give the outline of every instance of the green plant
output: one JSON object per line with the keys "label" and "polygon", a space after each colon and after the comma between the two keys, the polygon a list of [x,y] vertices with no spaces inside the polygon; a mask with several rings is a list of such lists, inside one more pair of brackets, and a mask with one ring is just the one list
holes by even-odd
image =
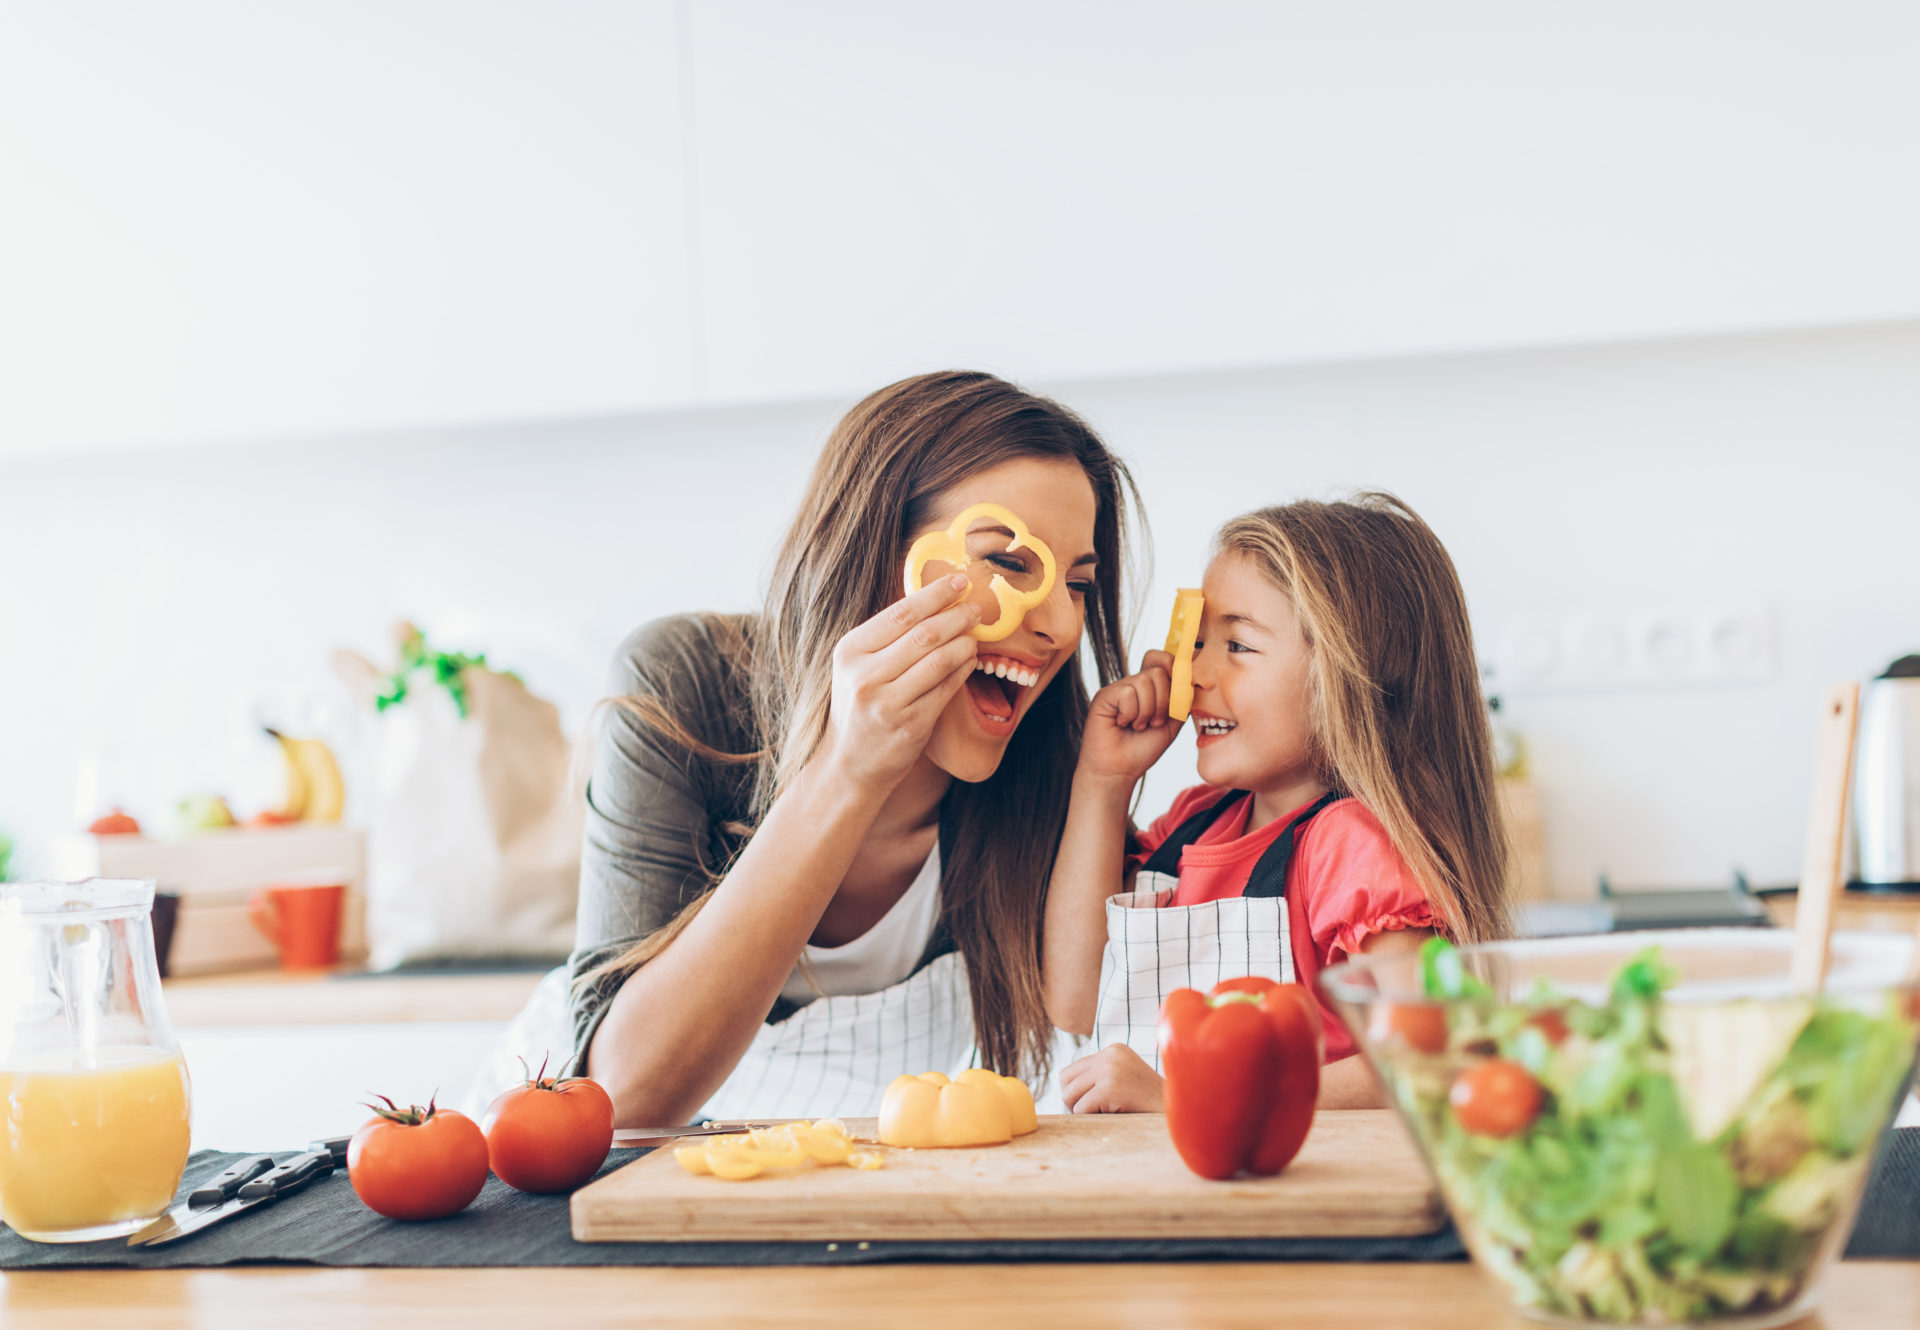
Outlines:
{"label": "green plant", "polygon": [[[376,709],[381,712],[404,701],[408,694],[410,677],[418,670],[430,670],[433,682],[445,688],[463,719],[469,715],[469,697],[463,673],[469,668],[487,668],[486,655],[439,651],[429,646],[423,633],[414,628],[400,642],[400,664],[396,672],[387,678],[385,687],[375,698]],[[518,680],[518,676],[502,671],[502,677]]]}

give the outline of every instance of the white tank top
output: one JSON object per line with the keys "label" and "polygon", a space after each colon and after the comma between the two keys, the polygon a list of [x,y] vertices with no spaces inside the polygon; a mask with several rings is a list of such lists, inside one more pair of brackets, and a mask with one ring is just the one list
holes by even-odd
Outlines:
{"label": "white tank top", "polygon": [[869,930],[837,948],[807,945],[780,993],[783,999],[802,1006],[820,997],[875,993],[906,980],[924,954],[936,926],[940,903],[940,858],[937,844],[904,894]]}

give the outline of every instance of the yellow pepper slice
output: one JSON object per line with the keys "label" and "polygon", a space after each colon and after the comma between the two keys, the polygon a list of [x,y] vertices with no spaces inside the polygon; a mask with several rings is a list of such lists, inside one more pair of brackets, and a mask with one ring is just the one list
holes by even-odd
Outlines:
{"label": "yellow pepper slice", "polygon": [[1173,656],[1168,714],[1173,720],[1184,721],[1189,717],[1194,695],[1192,679],[1192,660],[1201,622],[1204,601],[1202,590],[1195,588],[1179,588],[1165,649]]}
{"label": "yellow pepper slice", "polygon": [[938,1072],[897,1077],[887,1088],[881,1109],[879,1131],[882,1144],[915,1148],[951,1148],[1003,1144],[1038,1127],[1030,1091],[1016,1078],[1000,1076],[986,1069],[972,1069],[953,1080]]}
{"label": "yellow pepper slice", "polygon": [[712,1137],[700,1143],[676,1148],[674,1155],[677,1165],[695,1175],[707,1174],[734,1181],[750,1179],[768,1171],[799,1168],[809,1164],[834,1165],[850,1162],[853,1142],[844,1125],[835,1119],[811,1123],[803,1121]]}
{"label": "yellow pepper slice", "polygon": [[855,1151],[850,1154],[846,1162],[849,1167],[863,1171],[870,1171],[879,1169],[884,1166],[884,1161],[882,1156],[875,1151]]}
{"label": "yellow pepper slice", "polygon": [[971,523],[987,517],[1005,526],[1014,536],[1005,549],[1030,548],[1041,560],[1043,576],[1036,588],[1024,592],[1015,588],[997,571],[988,585],[1000,611],[993,623],[977,625],[970,634],[979,641],[998,641],[1012,634],[1029,610],[1043,603],[1053,588],[1056,572],[1054,556],[1045,542],[1034,536],[1019,517],[1000,505],[984,502],[963,510],[945,529],[920,535],[910,547],[905,566],[905,585],[908,595],[922,589],[925,565],[938,561],[962,568],[972,563],[966,540]]}

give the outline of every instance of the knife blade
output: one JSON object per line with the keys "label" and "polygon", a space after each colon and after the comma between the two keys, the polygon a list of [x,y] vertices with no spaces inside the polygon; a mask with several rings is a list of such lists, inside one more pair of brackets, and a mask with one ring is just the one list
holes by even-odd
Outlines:
{"label": "knife blade", "polygon": [[617,1148],[643,1148],[657,1146],[672,1140],[684,1138],[743,1133],[773,1124],[748,1122],[708,1122],[694,1125],[626,1128],[615,1130],[612,1145]]}
{"label": "knife blade", "polygon": [[160,1246],[182,1239],[258,1207],[279,1200],[332,1173],[335,1167],[332,1152],[324,1149],[299,1154],[276,1166],[269,1158],[269,1168],[233,1184],[233,1195],[217,1204],[198,1207],[175,1207],[162,1222],[142,1230],[129,1239],[129,1245]]}
{"label": "knife blade", "polygon": [[261,1154],[244,1157],[192,1191],[186,1201],[178,1203],[147,1226],[128,1238],[129,1245],[144,1244],[179,1228],[181,1224],[210,1207],[217,1206],[234,1199],[242,1185],[270,1171],[274,1166],[273,1156]]}

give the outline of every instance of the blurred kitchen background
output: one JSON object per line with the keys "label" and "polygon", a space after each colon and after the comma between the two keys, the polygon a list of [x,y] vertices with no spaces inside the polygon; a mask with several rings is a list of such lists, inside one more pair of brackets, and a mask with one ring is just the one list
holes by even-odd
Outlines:
{"label": "blurred kitchen background", "polygon": [[[364,825],[363,715],[328,667],[337,646],[390,662],[396,619],[521,676],[579,734],[620,637],[647,618],[694,608],[748,609],[824,433],[868,389],[933,367],[983,367],[1064,399],[1128,460],[1145,495],[1154,546],[1133,653],[1158,642],[1175,586],[1198,580],[1212,529],[1250,505],[1388,487],[1428,518],[1459,564],[1502,725],[1520,740],[1539,895],[1588,897],[1600,877],[1639,888],[1791,885],[1799,872],[1820,690],[1920,649],[1920,169],[1920,11],[1907,4],[1192,3],[779,4],[774,0],[335,0],[3,3],[0,16],[0,820],[16,878],[41,875],[109,800],[151,825],[184,795],[234,792],[258,765],[261,716],[330,740],[348,773],[346,825]],[[498,1029],[473,1020],[417,1032],[452,1072]],[[1185,743],[1149,779],[1144,809],[1193,779]],[[339,1022],[309,1036],[365,1049]],[[382,1042],[396,1075],[418,1059]]]}

